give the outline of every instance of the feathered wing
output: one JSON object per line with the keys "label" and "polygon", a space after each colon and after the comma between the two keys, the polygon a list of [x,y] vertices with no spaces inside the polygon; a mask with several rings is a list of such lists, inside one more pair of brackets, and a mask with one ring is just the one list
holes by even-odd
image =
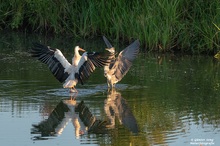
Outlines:
{"label": "feathered wing", "polygon": [[102,53],[96,52],[90,52],[92,53],[85,52],[82,56],[80,61],[79,62],[78,66],[80,67],[78,71],[78,74],[76,74],[76,77],[81,83],[82,84],[86,81],[94,70],[98,67],[102,67],[110,63],[111,59],[109,58],[111,58],[113,54],[109,52],[105,51],[107,52],[100,52]]}
{"label": "feathered wing", "polygon": [[114,70],[113,76],[114,74],[118,81],[119,81],[124,77],[129,70],[132,65],[133,60],[135,59],[139,51],[139,49],[140,45],[139,40],[136,40],[122,51],[121,51],[116,59],[115,63],[114,64],[111,69]]}
{"label": "feathered wing", "polygon": [[40,61],[48,65],[48,67],[52,73],[56,78],[56,79],[62,83],[68,78],[69,75],[66,71],[65,73],[65,69],[69,68],[71,65],[66,59],[63,55],[61,51],[58,49],[54,50],[49,47],[43,45],[38,43],[33,43],[34,47],[31,50],[31,56],[36,58]]}
{"label": "feathered wing", "polygon": [[114,53],[114,54],[111,59],[111,62],[106,66],[104,66],[104,76],[106,76],[106,73],[109,72],[109,69],[112,68],[116,60],[115,58],[116,52],[115,54],[115,49],[104,35],[103,38],[103,39],[107,47],[107,49],[105,49],[112,53]]}
{"label": "feathered wing", "polygon": [[121,51],[119,55],[121,54],[123,57],[130,61],[133,61],[136,57],[139,52],[140,44],[139,40],[137,40],[135,41],[127,47],[122,51]]}
{"label": "feathered wing", "polygon": [[108,49],[109,48],[113,48],[113,47],[106,37],[104,36],[103,35],[103,39]]}

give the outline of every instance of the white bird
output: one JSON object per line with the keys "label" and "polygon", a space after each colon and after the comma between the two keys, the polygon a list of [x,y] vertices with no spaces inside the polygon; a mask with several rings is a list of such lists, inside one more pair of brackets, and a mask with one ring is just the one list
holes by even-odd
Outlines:
{"label": "white bird", "polygon": [[[56,78],[56,79],[62,83],[64,83],[62,88],[69,88],[71,93],[72,92],[78,92],[75,88],[76,84],[79,82],[83,85],[85,81],[86,80],[87,80],[96,67],[102,67],[110,63],[110,57],[113,55],[107,51],[98,53],[99,52],[93,52],[91,53],[87,52],[78,46],[76,46],[74,51],[75,53],[73,58],[72,59],[72,64],[70,64],[59,49],[53,49],[48,46],[45,46],[41,44],[37,43],[33,43],[34,46],[30,52],[32,57],[35,57],[42,62],[48,65],[48,67],[53,74]],[[79,54],[79,50],[84,52],[81,57],[81,55]]]}
{"label": "white bird", "polygon": [[139,40],[137,40],[135,41],[123,50],[121,51],[117,57],[115,57],[115,49],[107,39],[104,35],[103,38],[104,41],[107,46],[107,50],[113,54],[113,55],[111,58],[111,63],[105,66],[104,67],[104,75],[107,79],[107,83],[109,88],[114,88],[116,83],[120,81],[126,74],[129,70],[132,65],[133,60],[134,60],[139,52],[139,49],[140,45]]}

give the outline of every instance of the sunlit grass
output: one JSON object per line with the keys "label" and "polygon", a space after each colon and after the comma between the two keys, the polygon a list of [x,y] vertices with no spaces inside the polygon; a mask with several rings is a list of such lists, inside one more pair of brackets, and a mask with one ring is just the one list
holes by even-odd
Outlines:
{"label": "sunlit grass", "polygon": [[75,0],[71,1],[65,0],[61,1],[43,0],[24,0],[9,0],[1,3],[0,8],[0,29],[9,29],[30,31],[44,33],[49,33],[67,35],[74,37],[93,37],[101,35],[105,35],[115,41],[130,42],[135,39],[139,39],[143,47],[147,50],[161,51],[180,50],[184,52],[190,52],[195,54],[204,53],[216,53],[220,48],[219,30],[220,24],[220,4],[218,0],[206,1],[162,0],[151,0],[115,1],[107,1],[103,0],[97,1],[83,1]]}

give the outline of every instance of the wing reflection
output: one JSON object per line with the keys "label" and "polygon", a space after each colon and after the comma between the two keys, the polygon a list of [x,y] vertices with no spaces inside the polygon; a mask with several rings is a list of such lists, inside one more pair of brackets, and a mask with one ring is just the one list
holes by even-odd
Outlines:
{"label": "wing reflection", "polygon": [[122,124],[126,127],[132,132],[134,133],[138,133],[138,128],[136,120],[129,107],[126,101],[121,95],[120,93],[115,90],[117,89],[113,89],[108,92],[107,99],[105,100],[105,104],[104,109],[106,114],[109,119],[110,123],[108,126],[108,127],[113,128],[115,127],[115,118],[117,117],[120,123],[121,124]]}
{"label": "wing reflection", "polygon": [[107,133],[106,122],[98,119],[91,113],[89,109],[84,103],[84,101],[82,101],[78,104],[77,105],[76,100],[62,100],[56,107],[45,121],[40,122],[39,124],[35,124],[31,130],[31,134],[41,134],[33,137],[33,140],[45,140],[50,138],[48,137],[54,136],[61,135],[67,124],[71,122],[73,125],[75,129],[75,134],[76,138],[79,138],[79,136],[88,133],[93,133],[98,134],[103,133]]}
{"label": "wing reflection", "polygon": [[79,116],[80,118],[83,122],[85,126],[87,126],[89,134],[90,133],[101,134],[108,133],[108,131],[106,127],[107,123],[107,122],[96,118],[91,112],[88,107],[84,104],[84,101],[80,101],[82,102],[76,107],[76,112],[79,112]]}
{"label": "wing reflection", "polygon": [[33,129],[32,127],[31,132],[33,134],[40,134],[40,136],[34,136],[34,138],[32,139],[37,140],[48,139],[48,137],[54,136],[61,135],[66,126],[71,121],[75,129],[75,135],[77,138],[81,135],[87,133],[87,129],[79,118],[78,114],[75,112],[75,108],[77,105],[76,101],[74,100],[62,100],[55,108],[46,120],[39,123],[40,124],[33,125]]}
{"label": "wing reflection", "polygon": [[33,137],[33,140],[43,140],[48,139],[53,136],[61,135],[68,124],[71,123],[75,129],[75,137],[78,138],[82,135],[87,133],[100,134],[106,134],[115,128],[116,117],[119,121],[121,125],[122,124],[129,129],[132,133],[138,133],[138,128],[136,120],[129,107],[126,101],[118,91],[117,93],[114,89],[109,92],[105,101],[104,109],[107,116],[110,122],[105,121],[97,118],[92,113],[89,108],[85,105],[84,100],[77,104],[76,100],[63,100],[59,102],[59,103],[52,112],[47,119],[43,121],[38,124],[33,125],[31,130],[31,134],[36,134],[38,135]]}
{"label": "wing reflection", "polygon": [[53,136],[57,134],[58,133],[62,133],[62,131],[66,124],[68,119],[65,118],[65,113],[69,111],[69,109],[67,105],[62,101],[61,101],[52,112],[49,116],[47,120],[43,121],[36,125],[33,125],[33,129],[32,127],[31,132],[33,134],[41,134],[40,138],[39,136],[34,137],[34,139],[48,139],[43,137],[52,136]]}

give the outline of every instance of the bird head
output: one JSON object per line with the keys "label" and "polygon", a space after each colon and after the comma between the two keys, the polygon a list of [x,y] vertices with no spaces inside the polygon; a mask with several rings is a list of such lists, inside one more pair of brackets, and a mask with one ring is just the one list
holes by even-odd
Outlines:
{"label": "bird head", "polygon": [[113,54],[115,53],[115,48],[113,47],[111,48],[106,48],[106,50]]}
{"label": "bird head", "polygon": [[84,52],[86,51],[78,46],[75,47],[75,52],[79,52],[80,51]]}

